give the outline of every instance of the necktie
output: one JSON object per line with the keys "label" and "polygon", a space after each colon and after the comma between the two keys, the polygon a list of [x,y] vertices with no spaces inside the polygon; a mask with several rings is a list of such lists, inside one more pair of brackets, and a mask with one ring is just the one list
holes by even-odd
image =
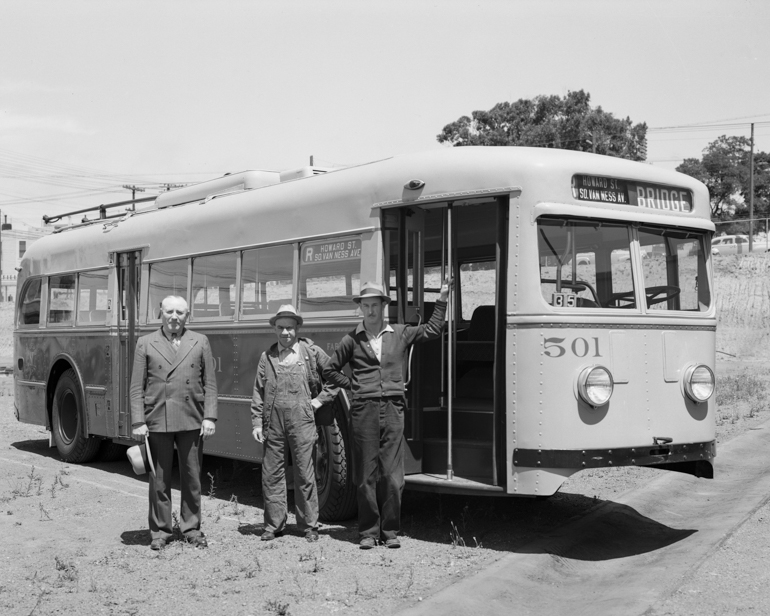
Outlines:
{"label": "necktie", "polygon": [[179,348],[180,344],[180,340],[176,334],[172,334],[172,339],[171,341],[174,348],[176,350]]}

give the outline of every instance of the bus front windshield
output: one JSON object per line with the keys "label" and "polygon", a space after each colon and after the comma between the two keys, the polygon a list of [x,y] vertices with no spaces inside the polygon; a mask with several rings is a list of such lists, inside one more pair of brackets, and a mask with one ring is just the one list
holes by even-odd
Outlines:
{"label": "bus front windshield", "polygon": [[556,308],[623,309],[639,311],[639,299],[632,267],[636,264],[644,280],[643,299],[645,311],[706,311],[712,302],[706,266],[705,235],[703,231],[666,228],[633,224],[563,218],[545,218],[538,219],[538,239],[541,292],[546,303]]}

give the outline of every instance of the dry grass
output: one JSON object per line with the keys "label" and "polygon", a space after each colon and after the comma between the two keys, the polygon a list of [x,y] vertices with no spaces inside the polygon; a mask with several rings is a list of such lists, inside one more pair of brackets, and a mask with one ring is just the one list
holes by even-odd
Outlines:
{"label": "dry grass", "polygon": [[719,321],[717,336],[717,351],[724,355],[744,359],[761,359],[770,357],[770,257],[763,253],[759,254],[726,256],[714,259],[715,287],[715,295]]}

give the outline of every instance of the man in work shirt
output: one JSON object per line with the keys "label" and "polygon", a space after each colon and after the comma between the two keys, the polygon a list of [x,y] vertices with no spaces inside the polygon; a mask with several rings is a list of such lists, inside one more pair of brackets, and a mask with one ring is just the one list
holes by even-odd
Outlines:
{"label": "man in work shirt", "polygon": [[[391,301],[381,285],[371,282],[363,283],[359,296],[354,298],[363,313],[363,320],[356,329],[344,336],[329,366],[330,370],[338,372],[348,363],[352,372],[352,389],[351,418],[355,482],[357,487],[359,542],[360,549],[372,549],[380,539],[388,548],[400,548],[399,540],[401,497],[404,485],[404,451],[403,446],[405,391],[403,369],[405,354],[411,344],[437,338],[443,330],[449,284],[447,279],[442,286],[433,314],[427,323],[417,326],[398,324],[390,325],[385,322],[384,309]],[[349,389],[351,382],[340,384]]]}
{"label": "man in work shirt", "polygon": [[335,385],[322,383],[321,375],[330,358],[309,339],[298,338],[303,319],[292,305],[283,305],[271,319],[278,341],[260,356],[251,405],[254,440],[264,444],[262,470],[262,483],[265,523],[261,541],[270,541],[283,534],[287,518],[287,502],[285,472],[285,449],[287,444],[293,460],[296,516],[299,527],[303,530],[308,541],[317,541],[319,509],[314,462],[314,448],[317,438],[314,413],[322,406],[333,402],[339,390]]}
{"label": "man in work shirt", "polygon": [[130,390],[133,437],[139,440],[147,438],[156,471],[149,479],[149,524],[152,537],[151,549],[161,550],[173,536],[171,488],[174,447],[178,450],[181,490],[180,529],[186,541],[197,547],[207,548],[207,542],[201,530],[201,471],[204,440],[215,433],[217,414],[217,387],[214,361],[207,336],[185,329],[185,324],[189,314],[186,299],[176,296],[167,296],[161,303],[161,328],[138,339],[135,354]]}

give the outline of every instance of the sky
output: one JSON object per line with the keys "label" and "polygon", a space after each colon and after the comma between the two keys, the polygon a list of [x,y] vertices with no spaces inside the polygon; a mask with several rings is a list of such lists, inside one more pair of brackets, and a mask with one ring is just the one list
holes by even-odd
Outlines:
{"label": "sky", "polygon": [[654,129],[673,126],[717,124],[719,129],[649,130],[648,163],[673,169],[686,157],[700,157],[707,144],[721,134],[749,136],[749,124],[754,121],[756,150],[770,151],[770,3],[766,0],[371,0],[150,0],[3,0],[0,21],[0,213],[14,224],[40,226],[43,217],[131,197],[124,185],[144,186],[146,195],[157,194],[163,185],[197,182],[248,169],[286,170],[307,165],[310,157],[321,167],[355,164],[405,153],[445,148],[435,137],[447,123],[501,102],[584,89],[591,94],[591,104]]}

